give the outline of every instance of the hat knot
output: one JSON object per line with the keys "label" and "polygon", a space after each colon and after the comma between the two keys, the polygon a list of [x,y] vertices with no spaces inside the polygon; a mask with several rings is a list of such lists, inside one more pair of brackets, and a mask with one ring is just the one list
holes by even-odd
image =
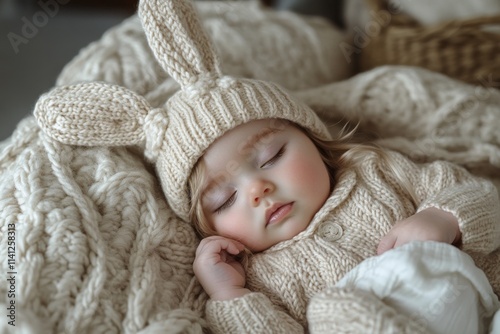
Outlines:
{"label": "hat knot", "polygon": [[192,84],[183,88],[183,90],[189,98],[195,98],[200,97],[206,94],[210,91],[218,87],[225,88],[229,88],[235,81],[235,79],[229,76],[221,76],[215,73],[206,73],[198,76],[196,81]]}

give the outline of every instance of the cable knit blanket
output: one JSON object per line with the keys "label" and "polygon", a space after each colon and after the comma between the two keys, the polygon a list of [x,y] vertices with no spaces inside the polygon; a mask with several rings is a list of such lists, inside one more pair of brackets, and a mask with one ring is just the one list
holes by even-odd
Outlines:
{"label": "cable knit blanket", "polygon": [[[0,212],[2,275],[0,283],[0,308],[4,310],[0,323],[1,332],[46,333],[158,333],[202,332],[206,327],[203,319],[205,295],[193,276],[192,263],[198,240],[191,226],[178,219],[167,205],[151,166],[143,158],[141,147],[89,148],[64,145],[48,138],[40,130],[34,118],[29,117],[21,122],[12,137],[0,144]],[[335,129],[344,122],[360,122],[360,130],[385,147],[400,151],[419,161],[444,159],[463,165],[476,174],[493,180],[500,192],[500,90],[470,86],[422,69],[402,67],[382,67],[350,77],[350,70],[338,49],[343,35],[323,20],[266,10],[253,3],[232,3],[228,5],[197,3],[203,22],[214,42],[225,73],[275,81],[294,91]],[[84,49],[60,74],[57,85],[93,80],[107,81],[127,87],[146,97],[153,107],[161,105],[179,88],[165,73],[154,59],[137,16],[133,16]]]}

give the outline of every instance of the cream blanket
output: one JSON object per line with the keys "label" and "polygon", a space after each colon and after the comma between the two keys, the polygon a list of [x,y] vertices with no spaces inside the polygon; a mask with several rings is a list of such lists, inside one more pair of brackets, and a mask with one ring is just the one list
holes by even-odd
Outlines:
{"label": "cream blanket", "polygon": [[360,289],[376,296],[386,304],[433,333],[489,333],[494,334],[500,332],[500,302],[494,293],[483,271],[476,267],[471,257],[452,245],[429,241],[415,241],[386,252],[382,255],[366,259],[348,273],[336,284],[336,288],[351,289]]}
{"label": "cream blanket", "polygon": [[[0,283],[0,307],[5,311],[0,320],[2,332],[49,333],[160,333],[201,332],[205,327],[203,312],[206,296],[193,277],[191,265],[198,240],[192,228],[175,216],[166,203],[151,166],[144,160],[140,147],[90,148],[67,146],[51,140],[42,133],[31,116],[20,123],[12,137],[0,144],[0,212],[2,275]],[[360,122],[360,132],[370,133],[382,145],[402,152],[419,161],[445,159],[463,165],[478,175],[490,178],[500,188],[500,91],[466,85],[418,68],[384,67],[343,80],[351,73],[337,47],[343,36],[323,20],[267,11],[254,4],[232,4],[228,6],[198,3],[201,17],[218,51],[225,73],[275,81],[294,91],[332,125],[332,132],[344,121]],[[179,86],[163,72],[150,51],[138,19],[134,16],[108,32],[99,40],[85,48],[61,73],[56,85],[68,84],[86,80],[102,80],[125,86],[146,97],[153,107],[162,105]]]}

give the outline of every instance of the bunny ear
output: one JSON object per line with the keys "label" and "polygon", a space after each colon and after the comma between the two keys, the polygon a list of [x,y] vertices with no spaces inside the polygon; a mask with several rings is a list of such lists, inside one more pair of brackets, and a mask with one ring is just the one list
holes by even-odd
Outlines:
{"label": "bunny ear", "polygon": [[187,0],[142,0],[139,5],[138,12],[150,46],[156,58],[163,68],[183,87],[193,84],[202,76],[212,75],[220,76],[220,70],[216,54],[201,24],[191,1]]}
{"label": "bunny ear", "polygon": [[65,144],[87,146],[124,146],[137,144],[144,140],[143,122],[150,108],[149,103],[142,97],[124,87],[98,82],[92,82],[60,87],[56,88],[40,97],[35,107],[34,114],[42,130],[52,138]]}

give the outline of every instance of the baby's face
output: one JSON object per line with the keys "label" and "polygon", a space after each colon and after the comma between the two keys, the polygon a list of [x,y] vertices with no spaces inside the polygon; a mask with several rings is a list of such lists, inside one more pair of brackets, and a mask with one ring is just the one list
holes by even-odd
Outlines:
{"label": "baby's face", "polygon": [[203,157],[206,168],[207,179],[201,201],[204,213],[219,235],[240,241],[253,252],[262,251],[282,241],[290,239],[305,229],[329,196],[330,185],[328,172],[315,145],[302,131],[284,121],[273,119],[267,119],[250,122],[239,126],[225,134],[210,146]]}

